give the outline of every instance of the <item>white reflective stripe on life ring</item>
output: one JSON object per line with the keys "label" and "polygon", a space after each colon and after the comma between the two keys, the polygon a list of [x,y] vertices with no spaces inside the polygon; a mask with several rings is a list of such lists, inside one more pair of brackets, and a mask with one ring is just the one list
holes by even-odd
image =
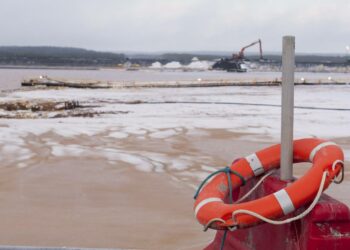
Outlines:
{"label": "white reflective stripe on life ring", "polygon": [[284,214],[285,215],[289,214],[289,213],[294,211],[295,209],[294,205],[289,195],[286,191],[287,190],[283,189],[279,191],[274,193],[274,195],[282,209]]}
{"label": "white reflective stripe on life ring", "polygon": [[258,176],[266,171],[264,169],[261,162],[255,153],[245,157],[245,158],[248,162],[251,168],[254,173],[255,176]]}
{"label": "white reflective stripe on life ring", "polygon": [[313,162],[313,160],[318,151],[323,148],[327,146],[333,145],[337,146],[337,144],[333,142],[325,142],[323,143],[322,143],[315,147],[311,152],[309,158],[310,162]]}
{"label": "white reflective stripe on life ring", "polygon": [[223,202],[223,200],[219,198],[213,197],[212,198],[208,198],[203,200],[196,206],[195,211],[195,217],[197,217],[197,215],[200,209],[207,204],[213,202]]}

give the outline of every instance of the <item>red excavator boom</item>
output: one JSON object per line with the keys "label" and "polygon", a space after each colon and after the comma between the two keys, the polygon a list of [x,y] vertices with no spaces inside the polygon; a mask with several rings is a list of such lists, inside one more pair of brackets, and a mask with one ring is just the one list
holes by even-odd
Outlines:
{"label": "red excavator boom", "polygon": [[257,44],[259,44],[260,55],[260,59],[263,59],[262,44],[261,40],[260,39],[244,47],[240,50],[238,54],[233,54],[233,58],[237,60],[241,60],[244,59],[244,53],[245,49],[246,49],[253,46]]}

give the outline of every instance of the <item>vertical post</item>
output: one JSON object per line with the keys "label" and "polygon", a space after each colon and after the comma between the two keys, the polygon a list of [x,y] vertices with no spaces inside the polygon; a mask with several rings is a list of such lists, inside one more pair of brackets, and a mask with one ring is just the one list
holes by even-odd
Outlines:
{"label": "vertical post", "polygon": [[294,109],[294,82],[295,60],[295,36],[284,36],[283,39],[282,67],[282,108],[281,131],[281,180],[291,180],[293,177],[293,131]]}

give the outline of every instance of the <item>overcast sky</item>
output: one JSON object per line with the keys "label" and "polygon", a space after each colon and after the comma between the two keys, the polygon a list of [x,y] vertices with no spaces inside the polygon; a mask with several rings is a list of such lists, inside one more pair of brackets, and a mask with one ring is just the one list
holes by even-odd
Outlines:
{"label": "overcast sky", "polygon": [[[143,51],[147,52],[164,51],[236,51],[244,45],[261,38],[264,50],[277,52],[281,50],[281,36],[286,35],[296,35],[296,48],[298,52],[345,53],[345,46],[350,44],[350,0],[0,0],[0,45],[42,45],[79,47],[107,51]],[[249,51],[258,50],[252,47]]]}

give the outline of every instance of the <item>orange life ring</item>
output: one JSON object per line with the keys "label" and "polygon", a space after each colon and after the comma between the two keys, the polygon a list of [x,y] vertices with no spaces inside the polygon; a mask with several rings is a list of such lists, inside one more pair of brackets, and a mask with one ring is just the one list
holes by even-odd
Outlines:
{"label": "orange life ring", "polygon": [[[228,180],[226,174],[220,174],[214,177],[200,192],[195,201],[194,207],[195,215],[198,221],[205,226],[215,229],[240,228],[244,228],[252,226],[261,222],[259,218],[246,214],[237,214],[233,220],[232,216],[233,212],[243,209],[251,211],[270,219],[278,218],[288,214],[303,206],[315,198],[318,191],[323,174],[327,170],[327,175],[324,185],[324,191],[338,174],[339,174],[343,167],[344,156],[341,148],[334,143],[319,139],[310,138],[297,140],[293,141],[293,159],[294,163],[301,162],[311,162],[313,165],[305,175],[283,189],[270,195],[252,201],[236,204],[228,204],[224,202],[228,195]],[[279,168],[280,164],[280,144],[262,150],[239,160],[231,165],[230,169],[240,174],[247,181],[252,178],[260,175],[270,170]],[[238,175],[230,175],[233,190],[239,187],[244,183]]]}

